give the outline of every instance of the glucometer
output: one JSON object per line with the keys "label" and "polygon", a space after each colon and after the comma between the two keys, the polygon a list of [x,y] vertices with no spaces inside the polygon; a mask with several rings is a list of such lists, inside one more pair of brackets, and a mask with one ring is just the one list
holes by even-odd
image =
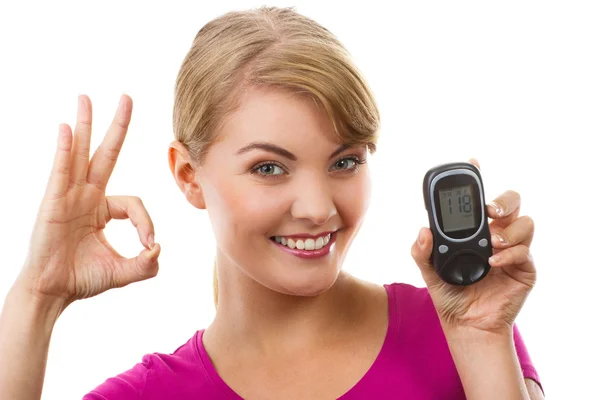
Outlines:
{"label": "glucometer", "polygon": [[491,240],[482,179],[478,169],[473,163],[457,162],[435,166],[426,173],[423,182],[423,194],[433,238],[431,261],[440,278],[450,284],[466,286],[477,282],[484,278],[491,268],[488,261],[492,254]]}

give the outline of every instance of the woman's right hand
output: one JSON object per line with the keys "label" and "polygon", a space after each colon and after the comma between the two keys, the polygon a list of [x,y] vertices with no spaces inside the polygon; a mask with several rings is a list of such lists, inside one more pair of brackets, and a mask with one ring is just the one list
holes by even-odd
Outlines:
{"label": "woman's right hand", "polygon": [[[91,297],[110,289],[120,287],[156,276],[158,269],[159,244],[153,242],[154,228],[152,221],[140,198],[132,196],[105,196],[105,188],[113,170],[126,135],[132,112],[132,99],[127,95],[121,95],[120,105],[104,139],[90,160],[89,152],[92,123],[92,106],[88,96],[80,94],[74,136],[68,124],[60,124],[56,150],[53,166],[34,226],[25,263],[15,284],[21,285],[37,297],[59,300],[64,307],[76,300]],[[112,218],[117,219],[129,218],[137,230],[141,242],[145,247],[137,257],[127,259],[120,255],[106,240],[103,229]]]}

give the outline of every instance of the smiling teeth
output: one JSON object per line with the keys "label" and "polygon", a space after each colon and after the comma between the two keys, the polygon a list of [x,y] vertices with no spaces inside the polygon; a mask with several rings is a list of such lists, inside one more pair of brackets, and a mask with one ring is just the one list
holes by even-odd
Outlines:
{"label": "smiling teeth", "polygon": [[294,240],[280,236],[275,236],[275,241],[279,243],[292,249],[297,248],[301,250],[317,250],[328,244],[331,238],[331,234],[321,237],[319,237],[315,240],[311,238]]}

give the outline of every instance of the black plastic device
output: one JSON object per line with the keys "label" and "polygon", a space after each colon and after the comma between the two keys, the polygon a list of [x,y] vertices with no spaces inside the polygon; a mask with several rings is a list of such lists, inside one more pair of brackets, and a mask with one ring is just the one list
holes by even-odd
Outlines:
{"label": "black plastic device", "polygon": [[433,246],[431,260],[434,267],[441,279],[450,284],[466,286],[478,282],[486,276],[491,268],[488,261],[492,254],[491,240],[482,179],[479,170],[475,165],[465,162],[456,162],[435,166],[426,173],[423,182],[423,194],[433,238]]}

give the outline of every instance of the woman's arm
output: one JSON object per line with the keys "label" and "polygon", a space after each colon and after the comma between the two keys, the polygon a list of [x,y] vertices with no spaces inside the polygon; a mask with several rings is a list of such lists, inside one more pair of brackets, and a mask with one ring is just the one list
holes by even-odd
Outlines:
{"label": "woman's arm", "polygon": [[472,400],[484,399],[489,400],[535,400],[544,398],[530,396],[520,365],[513,339],[512,331],[502,334],[480,333],[475,332],[447,333],[448,345],[463,385],[467,399]]}
{"label": "woman's arm", "polygon": [[44,300],[35,296],[16,283],[7,295],[0,318],[0,399],[29,400],[40,399],[42,390],[51,335],[55,323],[62,310],[62,305],[60,301]]}
{"label": "woman's arm", "polygon": [[525,378],[525,380],[529,395],[531,400],[543,400],[546,398],[545,397],[541,388],[539,384],[534,380],[530,378]]}
{"label": "woman's arm", "polygon": [[[57,319],[66,306],[77,300],[92,297],[112,288],[117,288],[157,276],[160,244],[154,242],[154,225],[140,198],[132,196],[106,196],[104,192],[125,138],[131,118],[132,99],[122,94],[116,114],[102,142],[89,160],[92,119],[92,106],[88,95],[79,95],[77,121],[74,131],[66,124],[60,124],[53,164],[47,187],[39,207],[22,271],[7,296],[0,319],[0,399],[39,399],[42,389],[51,334]],[[121,255],[107,241],[102,229],[113,219],[131,219],[145,248],[137,257],[127,258]]]}

